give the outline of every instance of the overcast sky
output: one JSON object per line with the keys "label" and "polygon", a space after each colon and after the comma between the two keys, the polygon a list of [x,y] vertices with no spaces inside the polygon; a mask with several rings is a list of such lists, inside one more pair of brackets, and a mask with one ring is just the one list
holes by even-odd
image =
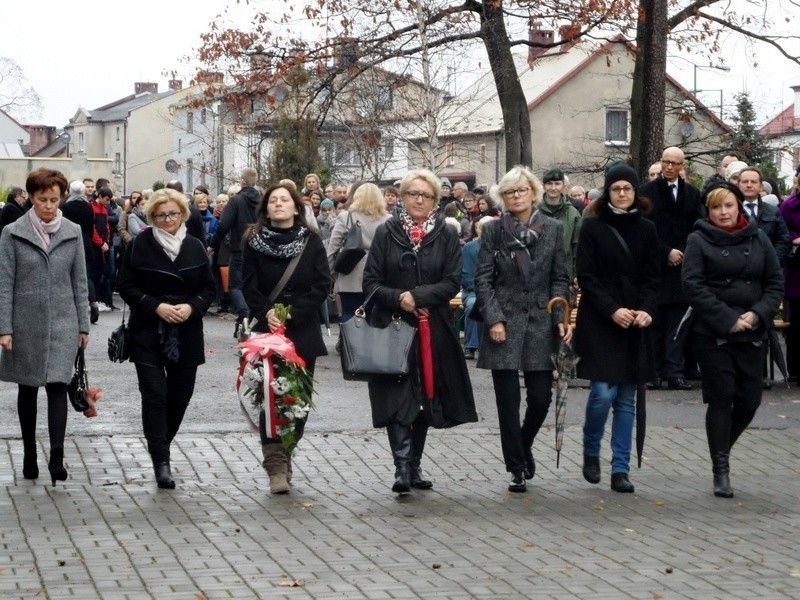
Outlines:
{"label": "overcast sky", "polygon": [[[121,5],[98,0],[74,0],[70,2],[41,1],[8,2],[2,8],[4,35],[0,36],[0,55],[11,58],[20,65],[31,86],[42,96],[44,106],[43,123],[63,127],[79,107],[93,109],[131,94],[137,81],[159,82],[159,91],[166,90],[169,77],[161,75],[166,70],[177,69],[177,78],[188,82],[194,70],[179,61],[200,44],[199,35],[226,5],[225,0],[139,0]],[[731,67],[731,72],[697,69],[697,87],[706,90],[723,89],[723,106],[732,107],[734,94],[744,89],[750,91],[762,122],[792,102],[793,94],[789,86],[800,84],[800,68],[781,58],[777,52],[761,47],[752,48],[736,37],[730,37],[718,59]],[[694,70],[692,64],[709,65],[709,58],[689,55],[688,60],[676,58],[669,59],[669,72],[690,90],[693,86]],[[243,27],[254,6],[262,5],[270,0],[251,0],[251,6],[236,9],[234,16]],[[700,98],[715,109],[719,103],[719,91],[702,93]]]}

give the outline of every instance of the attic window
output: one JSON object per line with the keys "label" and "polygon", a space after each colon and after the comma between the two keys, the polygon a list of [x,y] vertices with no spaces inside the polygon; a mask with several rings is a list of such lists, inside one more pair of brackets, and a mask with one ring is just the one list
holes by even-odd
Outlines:
{"label": "attic window", "polygon": [[615,108],[607,108],[605,115],[605,141],[607,145],[629,145],[629,113],[627,109]]}

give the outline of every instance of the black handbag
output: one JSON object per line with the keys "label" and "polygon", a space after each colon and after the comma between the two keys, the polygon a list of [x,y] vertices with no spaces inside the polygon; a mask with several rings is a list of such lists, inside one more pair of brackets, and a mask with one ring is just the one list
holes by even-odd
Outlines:
{"label": "black handbag", "polygon": [[83,412],[89,408],[89,404],[87,398],[88,378],[85,366],[84,349],[79,347],[75,359],[73,376],[67,386],[68,397],[74,409],[79,412]]}
{"label": "black handbag", "polygon": [[123,306],[122,324],[113,330],[108,339],[108,356],[110,361],[122,363],[129,359],[129,330],[125,320],[125,306]]}
{"label": "black handbag", "polygon": [[401,380],[408,376],[410,371],[410,355],[413,350],[417,329],[401,319],[396,313],[387,327],[381,328],[370,325],[366,317],[366,309],[377,287],[356,311],[353,317],[340,325],[341,339],[341,361],[344,380],[368,381],[374,376],[391,376]]}
{"label": "black handbag", "polygon": [[341,274],[347,274],[351,273],[366,254],[366,252],[363,248],[362,232],[360,223],[357,221],[353,224],[352,215],[348,212],[348,228],[344,243],[342,247],[338,252],[334,264],[334,272]]}

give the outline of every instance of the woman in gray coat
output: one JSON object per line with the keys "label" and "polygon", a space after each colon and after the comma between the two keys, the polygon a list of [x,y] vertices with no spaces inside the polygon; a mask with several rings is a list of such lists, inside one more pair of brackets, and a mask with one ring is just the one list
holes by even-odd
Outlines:
{"label": "woman in gray coat", "polygon": [[[538,209],[542,196],[542,185],[529,169],[519,166],[506,173],[492,192],[497,201],[503,200],[506,211],[501,218],[484,226],[475,272],[476,304],[483,320],[483,330],[477,367],[491,369],[499,417],[502,449],[507,471],[513,474],[508,491],[526,492],[526,480],[533,477],[535,470],[532,448],[533,441],[547,414],[551,401],[552,369],[550,355],[558,344],[557,334],[567,344],[572,338],[572,326],[563,327],[562,309],[548,315],[546,307],[550,298],[557,296],[567,297],[569,283],[563,241],[563,227],[560,222],[544,215]],[[524,373],[527,406],[524,421],[520,426],[519,410],[521,399],[518,373],[521,369]]]}
{"label": "woman in gray coat", "polygon": [[0,238],[0,306],[5,307],[0,312],[0,380],[19,384],[17,406],[24,448],[23,474],[26,479],[36,479],[39,475],[35,435],[38,387],[45,386],[48,403],[48,425],[50,440],[50,458],[48,466],[53,484],[67,479],[68,474],[63,465],[63,448],[67,416],[67,383],[71,378],[76,350],[88,344],[89,320],[88,288],[82,236],[79,227],[62,217],[59,204],[68,187],[67,179],[59,171],[39,169],[29,175],[26,185],[33,209],[4,229]]}

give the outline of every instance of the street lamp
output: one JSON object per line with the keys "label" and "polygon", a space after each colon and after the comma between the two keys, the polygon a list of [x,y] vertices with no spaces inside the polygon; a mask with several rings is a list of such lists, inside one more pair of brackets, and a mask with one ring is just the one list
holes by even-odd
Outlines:
{"label": "street lamp", "polygon": [[694,96],[699,91],[697,88],[697,73],[698,69],[717,70],[727,72],[731,72],[731,67],[725,64],[711,65],[708,66],[693,64],[693,88],[692,92]]}

